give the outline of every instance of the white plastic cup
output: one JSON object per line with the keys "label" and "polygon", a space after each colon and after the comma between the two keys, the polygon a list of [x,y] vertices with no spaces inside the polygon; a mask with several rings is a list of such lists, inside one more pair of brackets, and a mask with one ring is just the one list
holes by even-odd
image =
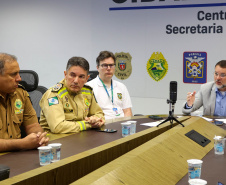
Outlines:
{"label": "white plastic cup", "polygon": [[132,123],[131,124],[130,135],[137,133],[136,132],[136,125],[137,121],[131,121],[133,120],[129,121],[126,122]]}
{"label": "white plastic cup", "polygon": [[122,127],[122,137],[126,137],[126,136],[130,135],[131,127],[131,123],[129,122],[125,122],[121,123]]}
{"label": "white plastic cup", "polygon": [[187,160],[188,164],[188,177],[189,181],[191,179],[200,179],[201,175],[201,169],[203,161],[198,159],[189,159],[191,160]]}
{"label": "white plastic cup", "polygon": [[224,153],[225,143],[225,139],[223,137],[219,136],[215,136],[214,139],[214,150],[216,155],[223,155]]}
{"label": "white plastic cup", "polygon": [[189,182],[189,185],[206,185],[207,183],[208,182],[202,179],[191,179],[187,182]]}
{"label": "white plastic cup", "polygon": [[51,162],[55,162],[60,160],[61,150],[61,145],[63,144],[59,143],[53,143],[48,145],[50,148],[51,146]]}
{"label": "white plastic cup", "polygon": [[47,146],[40,146],[42,147],[38,147],[39,153],[39,157],[40,165],[42,166],[50,164],[51,160],[51,147]]}

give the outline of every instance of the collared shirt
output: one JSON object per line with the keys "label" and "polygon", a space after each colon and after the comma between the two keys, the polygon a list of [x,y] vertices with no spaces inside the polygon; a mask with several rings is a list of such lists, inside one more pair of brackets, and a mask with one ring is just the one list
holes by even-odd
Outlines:
{"label": "collared shirt", "polygon": [[222,95],[222,92],[218,90],[218,89],[217,87],[215,91],[216,93],[216,100],[215,107],[214,116],[226,116],[226,95],[225,91]]}
{"label": "collared shirt", "polygon": [[[120,117],[124,117],[124,114],[123,109],[130,108],[132,107],[132,105],[129,93],[125,85],[117,81],[113,80],[112,79],[113,91],[113,103],[111,102],[112,98],[111,87],[107,87],[108,94],[107,94],[102,82],[101,82],[99,77],[97,76],[96,78],[88,82],[87,84],[92,87],[96,98],[99,105],[102,109],[105,115],[105,119],[110,119]],[[114,108],[117,108],[117,112],[118,114],[116,116],[116,111],[115,113]],[[110,99],[108,96],[109,93]]]}
{"label": "collared shirt", "polygon": [[38,122],[35,110],[33,109],[29,96],[27,92],[21,88],[17,88],[15,92],[10,94],[9,93],[6,100],[6,102],[4,98],[0,93],[0,138],[3,139],[16,139],[21,138],[21,132],[20,127],[23,123],[24,126]]}

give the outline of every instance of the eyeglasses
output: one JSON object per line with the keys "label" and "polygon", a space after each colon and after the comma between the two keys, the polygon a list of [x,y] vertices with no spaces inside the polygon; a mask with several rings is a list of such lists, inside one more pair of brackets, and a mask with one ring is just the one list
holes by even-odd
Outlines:
{"label": "eyeglasses", "polygon": [[101,68],[108,69],[108,65],[110,68],[114,68],[115,66],[115,64],[103,64],[99,66],[103,67]]}
{"label": "eyeglasses", "polygon": [[214,72],[214,75],[217,77],[218,76],[222,78],[224,78],[226,75],[225,73],[218,74],[217,72]]}

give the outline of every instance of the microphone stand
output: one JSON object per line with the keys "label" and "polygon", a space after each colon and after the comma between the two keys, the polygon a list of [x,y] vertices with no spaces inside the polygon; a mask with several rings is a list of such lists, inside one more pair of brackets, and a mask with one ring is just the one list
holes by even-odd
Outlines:
{"label": "microphone stand", "polygon": [[177,123],[182,125],[184,128],[184,125],[180,122],[174,117],[173,118],[174,110],[174,104],[176,103],[171,100],[167,99],[167,103],[169,104],[169,114],[168,118],[159,124],[158,123],[157,127],[162,124],[168,121],[170,121],[171,125],[171,129],[172,127],[173,120],[177,122]]}

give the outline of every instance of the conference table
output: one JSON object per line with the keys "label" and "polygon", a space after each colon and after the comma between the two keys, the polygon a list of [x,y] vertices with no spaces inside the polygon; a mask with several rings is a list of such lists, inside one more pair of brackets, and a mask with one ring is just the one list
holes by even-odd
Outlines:
{"label": "conference table", "polygon": [[[104,128],[109,128],[118,130],[114,133],[97,132],[97,129],[93,129],[73,134],[49,134],[50,140],[52,140],[48,143],[62,143],[61,152],[61,159],[63,159],[99,146],[121,138],[122,138],[121,125],[119,124],[125,120],[116,122],[109,120]],[[21,151],[11,152],[4,155],[0,156],[0,164],[10,166],[10,177],[35,169],[40,167],[39,161],[38,150],[30,150],[28,151]],[[148,128],[148,127],[139,125],[144,122],[148,122],[152,119],[147,118],[143,118],[139,120],[139,124],[137,124],[137,133]],[[135,120],[137,119],[132,119]]]}
{"label": "conference table", "polygon": [[[42,174],[42,171],[50,171],[64,165],[63,163],[68,163],[74,160],[69,157],[77,158],[76,154],[87,155],[91,155],[83,152],[95,153],[95,148],[102,146],[106,151],[106,148],[111,148],[114,144],[117,146],[121,144],[120,148],[110,150],[109,149],[109,153],[114,153],[109,155],[107,159],[103,158],[97,157],[98,162],[90,162],[93,164],[89,166],[87,171],[85,168],[85,174],[101,166],[123,154],[133,149],[139,145],[156,136],[168,129],[170,129],[169,125],[160,129],[155,133],[149,137],[143,138],[139,141],[134,142],[129,140],[125,142],[125,140],[119,141],[122,139],[121,123],[130,120],[137,120],[137,124],[136,131],[138,132],[151,128],[139,124],[154,121],[153,119],[148,118],[148,116],[136,116],[134,117],[122,118],[107,120],[104,128],[116,129],[118,131],[114,133],[97,132],[96,128],[90,130],[72,134],[50,134],[50,143],[62,143],[61,152],[61,160],[55,163],[51,163],[50,165],[40,167],[39,162],[38,150],[21,151],[5,153],[0,155],[0,164],[5,165],[10,167],[10,178],[0,183],[12,183],[21,181],[22,182],[17,184],[22,184],[29,176],[33,176],[37,174]],[[84,174],[80,174],[80,172],[75,172],[78,173],[75,179],[80,177]],[[41,184],[51,184],[52,182],[47,181]],[[111,143],[109,146],[104,146],[109,143]],[[37,181],[35,184],[39,184]],[[61,185],[61,182],[57,183]],[[44,180],[45,177],[42,175]],[[118,142],[112,143],[114,141]],[[47,178],[49,178],[47,174]]]}
{"label": "conference table", "polygon": [[[183,122],[184,126],[178,125],[141,145],[129,152],[89,174],[74,182],[70,185],[89,184],[95,185],[100,184],[132,184],[169,185],[181,184],[188,185],[188,168],[187,159],[203,159],[203,164],[202,169],[201,178],[207,180],[208,184],[214,185],[220,182],[226,185],[226,178],[225,174],[226,168],[226,164],[225,155],[214,155],[213,147],[215,134],[217,135],[226,136],[225,125],[221,126],[217,126],[199,117],[191,117]],[[211,141],[205,146],[201,146],[186,136],[192,130],[198,131],[203,136],[207,137]]]}
{"label": "conference table", "polygon": [[[202,166],[201,175],[201,179],[203,179],[207,181],[209,185],[218,185],[217,183],[219,182],[223,184],[218,184],[221,185],[226,185],[226,150],[224,155],[215,155],[214,151],[214,147],[211,151],[206,154],[207,155],[202,158],[203,163]],[[188,175],[186,175],[176,184],[179,185],[183,185],[187,183],[188,181]],[[221,125],[223,126],[217,126],[219,127],[225,130],[226,130],[226,124]],[[219,119],[219,117],[214,117],[214,119]]]}
{"label": "conference table", "polygon": [[[50,143],[62,143],[61,152],[61,160],[55,163],[51,163],[50,165],[42,166],[39,165],[39,161],[38,150],[21,151],[5,153],[0,155],[0,164],[5,165],[10,167],[10,178],[0,182],[3,184],[43,184],[41,185],[50,184],[69,184],[81,178],[123,155],[131,151],[158,136],[178,125],[177,123],[169,124],[170,123],[164,124],[159,127],[150,127],[141,125],[142,123],[153,122],[157,121],[145,116],[134,116],[134,117],[114,119],[106,122],[105,128],[116,129],[118,132],[112,133],[98,132],[95,128],[84,132],[69,134],[50,134]],[[137,120],[136,134],[123,138],[121,128],[121,123],[130,120]],[[211,161],[215,164],[226,164],[225,155],[218,159],[213,157],[213,149],[202,159],[204,160],[203,169],[205,169],[205,165],[212,165]],[[208,180],[208,177],[211,170],[202,170],[202,178]],[[219,176],[222,176],[222,172],[226,170],[225,165],[219,165]],[[187,184],[187,176],[185,175],[177,184]],[[178,119],[181,121],[186,121],[190,117],[184,117]],[[167,115],[159,115],[166,119]],[[224,124],[221,128],[226,128]],[[205,162],[209,160],[209,163]]]}
{"label": "conference table", "polygon": [[[209,185],[218,185],[217,183],[219,182],[223,184],[218,184],[221,185],[226,185],[226,154],[222,155],[215,155],[214,150],[213,148],[202,160],[203,161],[201,173],[201,179],[203,179],[207,181]],[[188,175],[186,175],[176,184],[179,185],[183,185],[187,184],[188,180]]]}

